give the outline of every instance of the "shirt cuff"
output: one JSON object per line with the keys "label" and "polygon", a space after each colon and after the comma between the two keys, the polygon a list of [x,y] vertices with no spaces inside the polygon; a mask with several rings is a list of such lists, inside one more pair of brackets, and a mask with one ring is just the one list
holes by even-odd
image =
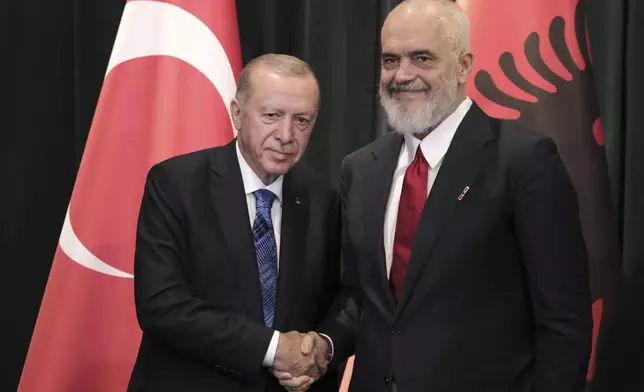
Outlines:
{"label": "shirt cuff", "polygon": [[273,366],[279,340],[279,335],[280,335],[279,331],[275,331],[273,335],[269,345],[265,356],[263,362],[263,366],[269,368]]}
{"label": "shirt cuff", "polygon": [[334,354],[334,347],[332,339],[327,335],[325,334],[321,334],[319,335],[326,339],[329,344],[329,348],[328,359],[329,363],[332,359]]}

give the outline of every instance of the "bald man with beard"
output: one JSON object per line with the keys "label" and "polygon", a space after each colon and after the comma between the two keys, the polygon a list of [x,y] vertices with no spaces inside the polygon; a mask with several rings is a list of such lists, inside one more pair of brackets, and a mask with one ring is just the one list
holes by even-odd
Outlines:
{"label": "bald man with beard", "polygon": [[356,353],[350,392],[583,392],[591,346],[592,322],[587,257],[581,231],[576,194],[553,141],[546,136],[488,116],[465,95],[473,64],[467,15],[451,1],[406,0],[390,13],[382,29],[380,98],[393,131],[344,158],[341,180],[344,276],[344,289],[319,331],[332,339],[335,351],[331,366]]}

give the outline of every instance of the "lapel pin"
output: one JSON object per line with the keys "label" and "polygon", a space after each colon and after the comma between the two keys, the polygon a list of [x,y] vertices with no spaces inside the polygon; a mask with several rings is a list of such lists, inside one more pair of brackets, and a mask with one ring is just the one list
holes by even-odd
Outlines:
{"label": "lapel pin", "polygon": [[296,204],[301,205],[301,202],[299,198],[297,196],[296,198],[296,202],[295,200]]}
{"label": "lapel pin", "polygon": [[468,186],[466,186],[463,190],[461,194],[459,195],[458,200],[458,201],[462,201],[465,196],[469,190],[471,188]]}

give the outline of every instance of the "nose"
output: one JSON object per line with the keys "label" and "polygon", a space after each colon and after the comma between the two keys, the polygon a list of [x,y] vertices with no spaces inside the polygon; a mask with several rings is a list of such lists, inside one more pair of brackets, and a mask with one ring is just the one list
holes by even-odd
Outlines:
{"label": "nose", "polygon": [[400,62],[399,66],[394,76],[394,81],[397,83],[404,83],[409,82],[415,79],[417,75],[416,74],[412,63],[410,59],[406,57],[403,57]]}
{"label": "nose", "polygon": [[293,119],[289,116],[285,116],[282,121],[278,125],[278,127],[274,133],[275,138],[283,144],[287,144],[291,142],[294,136],[293,132],[294,130]]}

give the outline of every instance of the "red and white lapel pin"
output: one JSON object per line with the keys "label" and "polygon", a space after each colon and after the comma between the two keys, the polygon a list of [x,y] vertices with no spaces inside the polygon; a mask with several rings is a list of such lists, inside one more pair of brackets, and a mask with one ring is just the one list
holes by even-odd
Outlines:
{"label": "red and white lapel pin", "polygon": [[462,201],[465,196],[468,192],[470,188],[469,186],[465,186],[465,187],[461,193],[458,198],[458,201]]}

